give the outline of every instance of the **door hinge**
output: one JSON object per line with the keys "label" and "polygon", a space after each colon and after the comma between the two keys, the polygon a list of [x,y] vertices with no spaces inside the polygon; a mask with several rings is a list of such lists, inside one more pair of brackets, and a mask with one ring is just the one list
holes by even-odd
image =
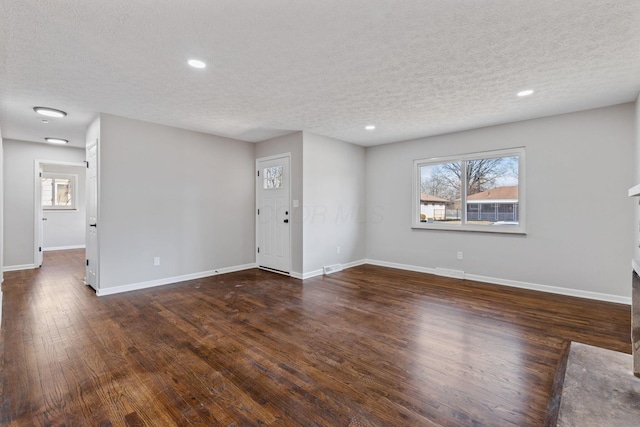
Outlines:
{"label": "door hinge", "polygon": [[90,260],[86,259],[86,266],[89,266],[89,261]]}
{"label": "door hinge", "polygon": [[260,249],[258,246],[257,251],[259,253],[260,253]]}
{"label": "door hinge", "polygon": [[40,172],[39,175],[40,178],[42,178],[42,172]]}
{"label": "door hinge", "polygon": [[89,169],[89,162],[87,161],[85,161],[87,169],[88,167]]}
{"label": "door hinge", "polygon": [[258,178],[260,176],[260,172],[258,169],[257,174]]}
{"label": "door hinge", "polygon": [[39,247],[39,252],[42,252],[42,247]]}
{"label": "door hinge", "polygon": [[260,209],[257,209],[257,213],[259,216],[260,212]]}

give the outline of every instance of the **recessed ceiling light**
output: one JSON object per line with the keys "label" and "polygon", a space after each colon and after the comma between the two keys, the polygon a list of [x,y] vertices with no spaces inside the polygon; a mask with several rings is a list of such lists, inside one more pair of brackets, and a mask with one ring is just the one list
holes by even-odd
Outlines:
{"label": "recessed ceiling light", "polygon": [[368,130],[375,130],[376,126],[375,128],[375,125],[369,125],[365,126],[365,129]]}
{"label": "recessed ceiling light", "polygon": [[37,113],[45,116],[61,118],[67,116],[67,113],[61,110],[45,107],[34,107],[33,110]]}
{"label": "recessed ceiling light", "polygon": [[526,90],[524,90],[517,93],[517,96],[520,97],[528,96],[534,93],[534,91],[530,89]]}
{"label": "recessed ceiling light", "polygon": [[195,68],[205,68],[206,66],[206,64],[202,61],[194,59],[192,59],[188,61],[188,63],[189,65]]}
{"label": "recessed ceiling light", "polygon": [[58,138],[46,137],[45,139],[48,143],[57,144],[67,144],[69,141],[65,139]]}

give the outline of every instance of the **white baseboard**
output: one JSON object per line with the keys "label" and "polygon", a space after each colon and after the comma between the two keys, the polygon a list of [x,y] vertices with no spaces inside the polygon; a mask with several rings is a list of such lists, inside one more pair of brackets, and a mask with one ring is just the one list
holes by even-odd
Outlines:
{"label": "white baseboard", "polygon": [[43,248],[43,251],[57,251],[62,250],[81,249],[85,249],[87,245],[72,245],[70,246],[63,246],[51,247],[47,247]]}
{"label": "white baseboard", "polygon": [[623,304],[631,305],[631,298],[616,295],[593,292],[567,288],[551,286],[526,282],[504,279],[471,274],[465,274],[465,279],[475,281],[502,285],[531,290],[551,293],[590,299]]}
{"label": "white baseboard", "polygon": [[22,270],[35,269],[40,267],[34,264],[23,264],[25,265],[21,265],[5,266],[3,268],[3,272],[16,271]]}
{"label": "white baseboard", "polygon": [[383,261],[367,259],[365,264],[370,264],[372,265],[393,268],[410,271],[431,274],[436,274],[436,268],[431,268],[416,266]]}
{"label": "white baseboard", "polygon": [[323,271],[322,269],[318,269],[318,270],[311,271],[303,274],[302,277],[303,280],[306,279],[323,275]]}
{"label": "white baseboard", "polygon": [[213,276],[228,273],[257,268],[257,264],[253,263],[228,267],[196,273],[159,279],[148,281],[110,287],[101,287],[96,292],[96,296],[103,296],[132,291],[176,283],[191,280]]}
{"label": "white baseboard", "polygon": [[292,270],[289,275],[294,278],[298,279],[303,280],[318,276],[323,274],[323,272],[321,268],[320,270],[316,270],[311,272],[305,273],[293,272]]}
{"label": "white baseboard", "polygon": [[[622,296],[595,292],[572,289],[506,279],[464,273],[462,277],[457,278],[518,288],[544,292],[577,297],[609,302],[631,305],[631,298]],[[447,277],[453,277],[446,274],[438,274],[438,269],[374,260],[367,259],[366,262],[368,264],[399,269],[404,270],[444,276]]]}
{"label": "white baseboard", "polygon": [[[319,269],[305,273],[293,272],[290,273],[290,276],[294,278],[303,280],[323,275],[324,274],[323,269]],[[342,270],[366,264],[367,260],[363,259],[343,264],[341,264]]]}
{"label": "white baseboard", "polygon": [[362,259],[360,260],[359,260],[343,264],[342,265],[343,270],[346,269],[355,267],[366,264],[368,260]]}

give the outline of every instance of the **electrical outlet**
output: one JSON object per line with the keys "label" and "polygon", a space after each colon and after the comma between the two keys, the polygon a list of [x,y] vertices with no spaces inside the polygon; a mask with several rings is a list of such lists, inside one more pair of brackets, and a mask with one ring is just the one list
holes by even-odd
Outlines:
{"label": "electrical outlet", "polygon": [[339,254],[341,253],[341,249],[340,246],[337,246],[336,253]]}
{"label": "electrical outlet", "polygon": [[458,260],[462,260],[463,258],[463,252],[457,252],[457,258]]}
{"label": "electrical outlet", "polygon": [[154,257],[153,264],[155,266],[159,266],[160,264],[160,257]]}

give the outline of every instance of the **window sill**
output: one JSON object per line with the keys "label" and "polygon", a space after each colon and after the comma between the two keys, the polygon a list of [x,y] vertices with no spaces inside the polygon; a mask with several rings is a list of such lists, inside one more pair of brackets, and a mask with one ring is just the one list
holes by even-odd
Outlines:
{"label": "window sill", "polygon": [[507,234],[526,235],[525,227],[512,225],[483,225],[479,226],[467,225],[464,226],[460,225],[451,225],[428,223],[423,223],[419,224],[413,224],[411,228],[414,230],[436,230],[447,231],[470,232],[482,233],[501,234]]}

